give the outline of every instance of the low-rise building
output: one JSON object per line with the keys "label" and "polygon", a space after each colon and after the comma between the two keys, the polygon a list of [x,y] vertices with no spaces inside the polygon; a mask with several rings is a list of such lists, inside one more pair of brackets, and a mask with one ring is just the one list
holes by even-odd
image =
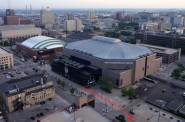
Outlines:
{"label": "low-rise building", "polygon": [[165,63],[169,64],[170,63],[180,60],[181,53],[181,49],[175,49],[169,48],[158,46],[151,45],[145,44],[140,44],[138,45],[146,47],[148,48],[154,52],[155,54],[156,52],[157,57],[162,57],[162,62]]}
{"label": "low-rise building", "polygon": [[13,54],[12,54],[8,52],[3,49],[0,48],[0,71],[5,69],[12,68],[14,66],[13,59]]}
{"label": "low-rise building", "polygon": [[4,26],[0,26],[0,41],[1,39],[10,40],[25,39],[35,36],[37,36],[41,35],[41,29],[36,27],[33,25],[6,25]]}
{"label": "low-rise building", "polygon": [[160,23],[159,24],[159,30],[171,30],[172,26],[171,23],[166,22],[162,22]]}
{"label": "low-rise building", "polygon": [[150,22],[146,24],[146,30],[154,31],[159,29],[158,28],[159,23],[155,23],[157,22],[153,23],[155,22]]}
{"label": "low-rise building", "polygon": [[55,88],[53,85],[50,77],[48,77],[48,73],[45,71],[42,72],[44,73],[25,77],[18,79],[13,79],[9,81],[2,83],[0,86],[1,100],[2,98],[3,103],[7,108],[8,111],[11,112],[18,110],[25,109],[30,107],[36,103],[38,103],[53,97],[55,96]]}

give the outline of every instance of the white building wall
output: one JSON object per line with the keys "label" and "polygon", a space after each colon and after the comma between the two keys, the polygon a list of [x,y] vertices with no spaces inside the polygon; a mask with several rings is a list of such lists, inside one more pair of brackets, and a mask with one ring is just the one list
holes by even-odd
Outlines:
{"label": "white building wall", "polygon": [[56,24],[56,17],[54,13],[52,11],[48,10],[41,10],[40,17],[40,23],[43,27],[44,26],[47,24],[51,24],[52,25]]}
{"label": "white building wall", "polygon": [[183,21],[185,19],[182,17],[174,17],[174,26],[178,26],[178,27],[183,25]]}
{"label": "white building wall", "polygon": [[64,30],[66,31],[70,31],[68,32],[73,31],[81,31],[82,29],[82,24],[81,20],[66,20],[64,24]]}

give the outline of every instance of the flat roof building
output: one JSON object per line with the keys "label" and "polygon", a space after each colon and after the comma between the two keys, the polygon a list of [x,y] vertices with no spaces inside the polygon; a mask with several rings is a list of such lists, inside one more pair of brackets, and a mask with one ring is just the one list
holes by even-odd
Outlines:
{"label": "flat roof building", "polygon": [[33,25],[3,25],[5,26],[0,26],[0,40],[2,39],[7,40],[11,40],[13,41],[25,39],[35,36],[37,36],[41,35],[41,29],[36,27]]}
{"label": "flat roof building", "polygon": [[0,49],[0,71],[3,70],[14,67],[13,56],[14,55],[10,53],[1,48]]}
{"label": "flat roof building", "polygon": [[148,48],[154,52],[155,54],[156,52],[157,57],[162,57],[162,62],[165,63],[169,64],[170,63],[180,60],[181,54],[181,49],[175,49],[169,48],[158,46],[151,45],[145,44],[140,44],[138,45],[143,46]]}
{"label": "flat roof building", "polygon": [[[93,108],[87,106],[85,107],[84,107],[80,109],[75,112],[75,117],[77,122],[96,122],[94,121],[101,122],[113,122],[104,116],[95,111]],[[39,122],[75,122],[73,113],[71,114],[65,111],[59,111],[52,114],[48,115],[47,116],[42,118],[37,121]]]}
{"label": "flat roof building", "polygon": [[22,53],[27,55],[31,57],[36,57],[40,59],[49,59],[53,57],[55,52],[55,51],[59,51],[63,50],[63,49],[66,44],[67,43],[63,41],[58,39],[44,36],[35,36],[37,37],[33,37],[28,39],[21,43],[16,45],[16,48],[17,50],[22,52]]}
{"label": "flat roof building", "polygon": [[[146,47],[141,46],[137,45],[133,45],[128,43],[121,42],[121,40],[112,38],[97,36],[96,36],[91,39],[69,43],[67,45],[63,51],[61,55],[57,56],[64,60],[67,56],[68,59],[66,59],[84,66],[81,68],[76,68],[71,71],[70,68],[71,68],[73,64],[67,65],[68,62],[62,61],[61,62],[61,68],[59,63],[57,64],[60,69],[56,72],[59,72],[65,76],[71,77],[75,76],[71,73],[76,71],[80,74],[86,77],[86,79],[92,81],[92,78],[95,82],[97,80],[99,76],[102,76],[107,78],[111,80],[116,87],[122,87],[138,81],[148,75],[150,75],[154,73],[159,69],[162,62],[162,58],[156,58],[156,54]],[[95,72],[99,74],[94,74],[93,70],[98,70]],[[55,70],[54,66],[55,62],[53,62],[53,70]],[[67,70],[61,70],[64,69],[68,69],[66,73],[65,71]]]}
{"label": "flat roof building", "polygon": [[9,81],[5,82],[0,85],[0,96],[3,101],[3,103],[7,108],[9,112],[12,112],[17,110],[29,108],[30,107],[36,103],[38,103],[47,99],[52,98],[55,96],[55,88],[53,85],[50,77],[48,77],[48,73],[45,71],[42,72],[44,73],[25,77],[18,79],[13,79]]}

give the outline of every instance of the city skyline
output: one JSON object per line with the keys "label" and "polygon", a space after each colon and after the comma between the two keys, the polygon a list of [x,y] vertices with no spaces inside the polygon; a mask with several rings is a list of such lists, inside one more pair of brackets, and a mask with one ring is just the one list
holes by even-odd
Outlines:
{"label": "city skyline", "polygon": [[[10,8],[15,9],[21,9],[25,8],[26,5],[31,5],[33,8],[34,9],[46,8],[48,6],[51,8],[184,8],[185,1],[183,0],[178,0],[178,2],[175,0],[162,1],[160,0],[131,0],[127,1],[117,0],[70,0],[66,1],[62,0],[55,0],[55,2],[54,2],[51,0],[46,0],[48,1],[43,0],[39,0],[39,2],[35,0],[24,0],[26,1],[18,0],[13,0],[15,1],[10,0]],[[1,0],[0,8],[3,9],[9,8],[8,7],[8,1],[6,0]]]}

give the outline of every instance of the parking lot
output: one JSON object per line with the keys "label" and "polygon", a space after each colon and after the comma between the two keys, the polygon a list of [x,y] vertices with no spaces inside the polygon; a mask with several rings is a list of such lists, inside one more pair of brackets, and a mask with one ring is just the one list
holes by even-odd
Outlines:
{"label": "parking lot", "polygon": [[[70,105],[66,100],[57,95],[51,100],[53,101],[48,100],[47,99],[43,105],[43,102],[41,106],[41,104],[37,104],[32,106],[28,109],[18,111],[11,113],[8,114],[9,121],[14,122],[36,122],[36,119],[42,117],[40,116],[44,116],[55,111],[57,111],[65,108]],[[31,117],[33,118],[34,116],[35,120],[32,120]]]}
{"label": "parking lot", "polygon": [[163,110],[158,108],[146,103],[142,102],[142,104],[141,102],[139,107],[138,105],[133,107],[133,111],[135,115],[135,117],[140,117],[144,119],[142,120],[146,120],[142,122],[158,122],[158,118],[159,120],[159,122],[184,122],[184,119],[178,117],[174,115]]}

